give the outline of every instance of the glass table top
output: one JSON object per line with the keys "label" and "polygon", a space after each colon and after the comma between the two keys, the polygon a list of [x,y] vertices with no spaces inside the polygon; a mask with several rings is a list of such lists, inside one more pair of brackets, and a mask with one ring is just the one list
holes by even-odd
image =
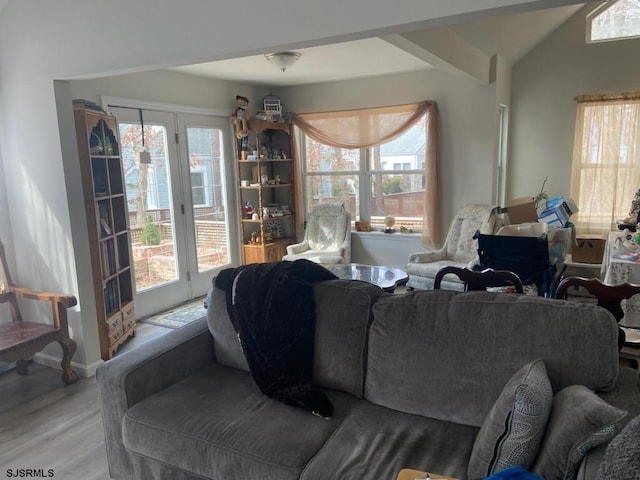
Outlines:
{"label": "glass table top", "polygon": [[325,267],[341,279],[359,280],[374,284],[386,291],[394,291],[397,286],[404,284],[408,281],[408,277],[407,273],[400,269],[392,267],[378,266],[353,263],[344,265],[329,265]]}

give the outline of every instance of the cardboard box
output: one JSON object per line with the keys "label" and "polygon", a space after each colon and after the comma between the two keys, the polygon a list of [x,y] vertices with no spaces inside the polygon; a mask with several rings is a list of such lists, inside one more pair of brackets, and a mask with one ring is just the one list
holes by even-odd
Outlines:
{"label": "cardboard box", "polygon": [[523,197],[521,198],[514,199],[506,201],[506,211],[509,218],[509,222],[512,224],[516,224],[532,222],[537,222],[538,217],[534,202],[531,197]]}
{"label": "cardboard box", "polygon": [[606,243],[606,236],[601,234],[585,234],[576,236],[576,243],[572,248],[572,261],[579,263],[597,264],[602,263],[603,256]]}
{"label": "cardboard box", "polygon": [[573,200],[569,199],[565,200],[562,196],[558,197],[555,197],[547,202],[546,206],[543,212],[539,214],[538,221],[546,223],[552,228],[564,228],[572,215],[578,212],[577,206]]}

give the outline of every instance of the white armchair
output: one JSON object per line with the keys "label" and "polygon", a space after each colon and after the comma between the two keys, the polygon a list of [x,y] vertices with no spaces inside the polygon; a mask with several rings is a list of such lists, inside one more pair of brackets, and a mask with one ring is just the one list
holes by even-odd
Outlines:
{"label": "white armchair", "polygon": [[[407,287],[417,289],[432,289],[437,272],[445,266],[470,267],[477,261],[478,255],[477,240],[472,239],[476,232],[491,234],[495,230],[498,210],[496,206],[468,204],[459,210],[451,222],[444,244],[441,249],[411,254],[405,269],[409,276]],[[464,291],[464,283],[457,277],[453,275],[446,275],[442,281],[441,288]]]}
{"label": "white armchair", "polygon": [[343,203],[323,203],[315,206],[308,216],[304,238],[301,243],[291,245],[287,247],[287,253],[282,259],[286,261],[291,261],[299,259],[305,259],[322,264],[342,264],[351,262],[351,235],[350,214],[345,208]]}

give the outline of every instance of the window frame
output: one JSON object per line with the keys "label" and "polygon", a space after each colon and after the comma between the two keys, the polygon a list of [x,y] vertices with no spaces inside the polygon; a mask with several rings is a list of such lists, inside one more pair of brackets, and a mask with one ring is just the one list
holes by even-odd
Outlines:
{"label": "window frame", "polygon": [[[639,126],[638,116],[640,105],[640,94],[602,96],[596,95],[575,97],[579,104],[576,116],[576,133],[573,148],[571,183],[571,196],[581,205],[581,210],[571,219],[579,233],[606,233],[616,228],[616,223],[625,218],[629,200],[637,190],[637,182],[640,177],[640,138],[634,133]],[[629,131],[623,130],[623,125],[612,124],[607,132],[602,130],[606,125],[593,120],[602,115],[611,116],[605,109],[616,109],[627,110],[633,117],[619,116],[617,122],[628,122]],[[590,182],[607,182],[611,185],[615,185],[615,189],[601,189],[587,188],[586,192],[594,192],[598,191],[611,193],[611,210],[602,209],[602,197],[607,193],[602,193],[594,200],[593,194],[583,196],[583,188]],[[609,144],[622,148],[619,139],[609,142],[609,130],[626,139],[627,154],[623,156],[608,148]],[[597,144],[591,144],[596,131]],[[599,209],[591,208],[595,201]],[[620,177],[629,181],[621,182]],[[591,171],[595,171],[590,175],[585,174]]]}
{"label": "window frame", "polygon": [[[422,168],[408,169],[402,169],[404,163],[400,163],[400,169],[375,169],[371,168],[372,160],[372,147],[353,149],[359,152],[360,168],[356,170],[324,171],[309,171],[307,160],[307,135],[300,131],[300,143],[302,183],[301,187],[303,198],[304,211],[309,211],[307,184],[307,178],[315,176],[333,176],[337,177],[350,175],[358,177],[357,200],[358,211],[352,215],[351,224],[353,230],[356,220],[372,223],[371,206],[372,187],[373,183],[372,179],[374,175],[421,175],[423,188],[422,193],[424,194],[426,186],[424,160],[421,160]],[[422,228],[413,230],[418,234],[424,229],[423,218],[416,218],[414,222],[420,222]],[[332,149],[337,147],[326,146]]]}
{"label": "window frame", "polygon": [[586,15],[585,42],[588,44],[594,44],[606,42],[619,41],[630,39],[635,39],[640,38],[640,34],[627,36],[619,36],[607,38],[594,39],[592,38],[593,28],[593,22],[595,18],[611,8],[616,4],[619,3],[619,0],[613,0],[602,4]]}

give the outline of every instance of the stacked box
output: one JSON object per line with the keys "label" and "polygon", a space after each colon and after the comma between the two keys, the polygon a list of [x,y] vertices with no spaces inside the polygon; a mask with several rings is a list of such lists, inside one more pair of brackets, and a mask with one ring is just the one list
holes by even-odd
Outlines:
{"label": "stacked box", "polygon": [[576,236],[576,243],[572,249],[572,262],[592,264],[598,264],[602,263],[606,241],[606,236],[602,234],[586,234]]}
{"label": "stacked box", "polygon": [[552,228],[564,228],[572,215],[579,211],[574,201],[572,200],[565,200],[562,196],[549,200],[547,203],[544,211],[538,216],[538,221],[546,223]]}

